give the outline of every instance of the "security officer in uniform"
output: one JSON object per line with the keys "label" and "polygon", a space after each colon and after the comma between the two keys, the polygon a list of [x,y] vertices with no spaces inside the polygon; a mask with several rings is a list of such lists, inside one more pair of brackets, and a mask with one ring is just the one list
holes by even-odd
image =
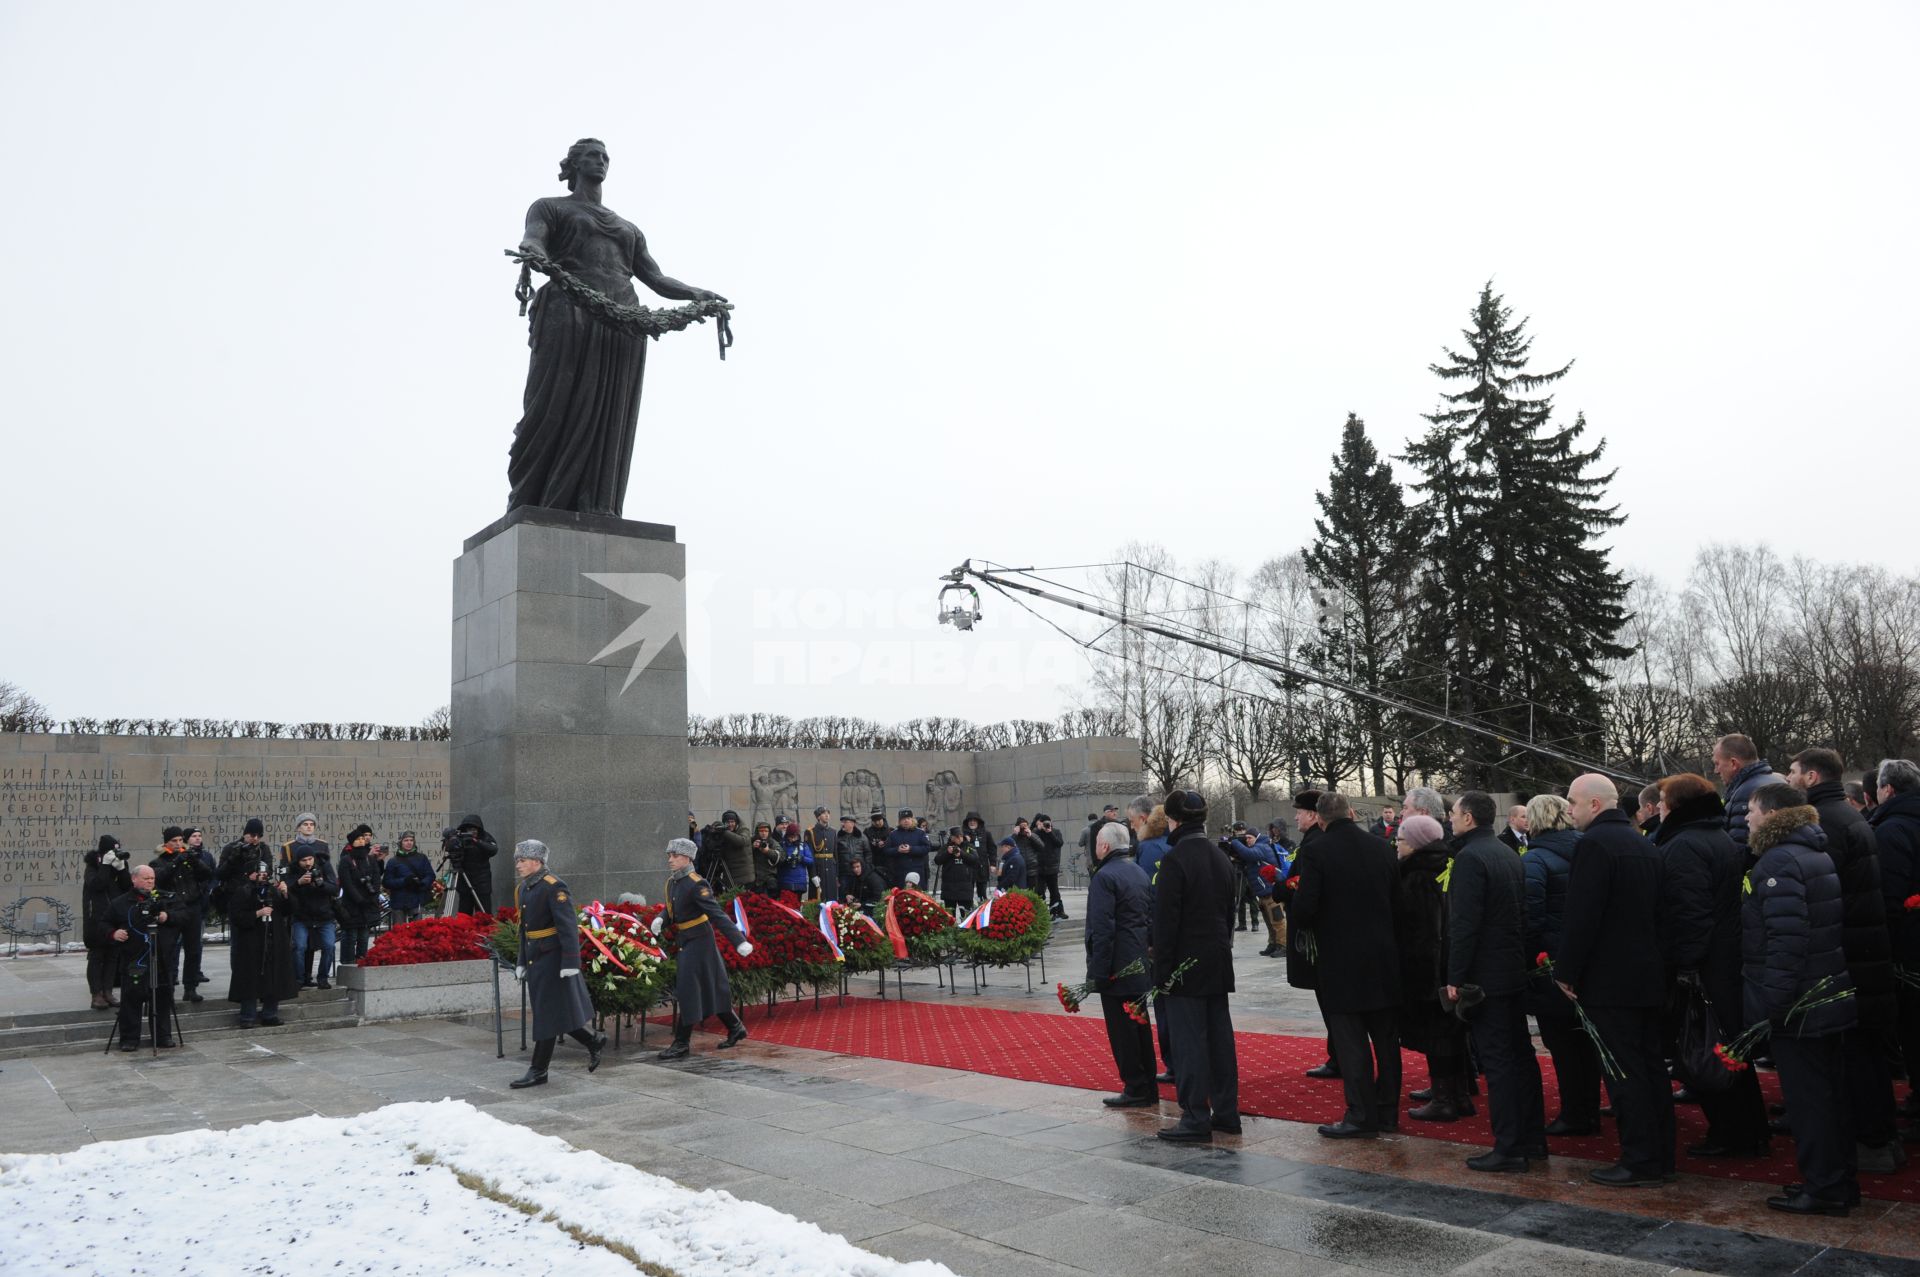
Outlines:
{"label": "security officer in uniform", "polygon": [[594,1012],[581,973],[578,919],[565,882],[546,872],[550,851],[540,840],[526,840],[516,845],[514,856],[516,874],[515,903],[519,918],[519,964],[515,976],[526,983],[532,1010],[533,1059],[526,1073],[509,1084],[515,1090],[544,1084],[557,1039],[563,1032],[588,1048],[590,1073],[598,1068],[607,1036],[588,1031]]}
{"label": "security officer in uniform", "polygon": [[753,947],[715,897],[710,884],[692,870],[697,847],[688,839],[673,839],[667,846],[667,910],[652,921],[654,935],[661,936],[668,921],[674,927],[679,945],[676,973],[676,1012],[672,1045],[658,1053],[659,1059],[676,1059],[689,1055],[692,1031],[710,1015],[718,1015],[728,1031],[720,1049],[732,1048],[748,1036],[746,1027],[731,1007],[729,982],[713,931],[718,927],[742,957],[752,954]]}

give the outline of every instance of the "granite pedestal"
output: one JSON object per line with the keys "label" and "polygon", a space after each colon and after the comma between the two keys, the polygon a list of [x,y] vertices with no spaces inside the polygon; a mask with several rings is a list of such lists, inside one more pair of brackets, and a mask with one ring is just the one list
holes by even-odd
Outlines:
{"label": "granite pedestal", "polygon": [[685,551],[670,526],[522,507],[469,539],[453,570],[451,807],[454,817],[477,811],[502,850],[494,864],[495,906],[511,902],[512,844],[537,837],[553,851],[552,869],[584,901],[636,890],[655,900],[660,896],[665,842],[685,833],[689,782],[686,732]]}

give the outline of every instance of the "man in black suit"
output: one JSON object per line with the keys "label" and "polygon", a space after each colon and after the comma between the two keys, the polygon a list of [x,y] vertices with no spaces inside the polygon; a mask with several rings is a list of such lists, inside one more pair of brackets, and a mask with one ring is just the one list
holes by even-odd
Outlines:
{"label": "man in black suit", "polygon": [[1301,852],[1293,870],[1301,876],[1292,911],[1292,925],[1314,935],[1319,957],[1316,994],[1327,1025],[1346,1096],[1346,1112],[1338,1123],[1319,1126],[1318,1133],[1327,1138],[1370,1138],[1381,1130],[1397,1130],[1401,1066],[1395,1016],[1402,997],[1393,923],[1393,899],[1398,866],[1393,846],[1358,827],[1346,797],[1329,791],[1316,800],[1322,834]]}
{"label": "man in black suit", "polygon": [[1524,868],[1522,859],[1497,840],[1493,827],[1496,816],[1492,796],[1472,790],[1457,799],[1452,814],[1454,859],[1448,888],[1449,932],[1447,999],[1458,1003],[1464,989],[1485,995],[1477,1007],[1467,998],[1473,1044],[1487,1079],[1488,1108],[1495,1141],[1493,1151],[1467,1159],[1469,1169],[1487,1172],[1525,1171],[1531,1158],[1547,1157],[1541,1075],[1528,1030],[1523,998],[1527,967],[1524,937]]}
{"label": "man in black suit", "polygon": [[1210,1143],[1213,1131],[1239,1135],[1237,1057],[1226,996],[1233,991],[1232,930],[1236,874],[1225,854],[1206,833],[1206,800],[1195,790],[1167,794],[1163,807],[1170,824],[1170,849],[1159,862],[1155,885],[1152,966],[1155,985],[1165,989],[1177,970],[1182,972],[1164,997],[1181,1121],[1158,1132],[1160,1139],[1181,1143]]}
{"label": "man in black suit", "polygon": [[1591,772],[1577,778],[1569,789],[1570,817],[1583,834],[1576,846],[1568,888],[1562,943],[1555,976],[1566,993],[1580,1002],[1623,1076],[1608,1078],[1622,1147],[1618,1164],[1590,1172],[1593,1182],[1614,1187],[1660,1184],[1675,1171],[1675,1124],[1662,1025],[1668,982],[1657,920],[1662,910],[1663,854],[1620,807],[1616,783]]}

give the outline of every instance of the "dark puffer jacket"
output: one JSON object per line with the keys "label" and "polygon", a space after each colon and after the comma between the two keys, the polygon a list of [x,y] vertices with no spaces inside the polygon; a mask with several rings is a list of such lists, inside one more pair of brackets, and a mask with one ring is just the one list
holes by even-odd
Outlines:
{"label": "dark puffer jacket", "polygon": [[1746,1022],[1770,1021],[1774,1031],[1798,1038],[1822,1037],[1845,1031],[1856,1024],[1856,999],[1849,998],[1795,1017],[1787,1024],[1788,1011],[1822,980],[1822,996],[1851,988],[1842,942],[1845,909],[1840,878],[1826,850],[1827,841],[1814,808],[1802,806],[1773,813],[1756,829],[1749,848],[1757,854],[1743,906],[1743,969]]}
{"label": "dark puffer jacket", "polygon": [[1654,839],[1663,856],[1664,886],[1661,898],[1661,928],[1672,972],[1697,972],[1724,1028],[1736,1028],[1741,1014],[1741,887],[1747,857],[1726,831],[1723,805],[1717,793],[1682,802],[1664,821]]}
{"label": "dark puffer jacket", "polygon": [[1725,797],[1725,827],[1730,837],[1744,850],[1750,851],[1748,844],[1747,813],[1751,795],[1758,789],[1768,783],[1785,782],[1785,777],[1775,773],[1767,759],[1759,759],[1743,766],[1728,785]]}
{"label": "dark puffer jacket", "polygon": [[1531,961],[1525,956],[1524,873],[1521,857],[1500,842],[1491,830],[1477,829],[1455,836],[1454,861],[1449,880],[1449,947],[1447,984],[1462,987],[1475,984],[1491,997],[1521,992]]}
{"label": "dark puffer jacket", "polygon": [[1827,840],[1827,851],[1840,877],[1845,905],[1845,927],[1841,943],[1856,993],[1858,1023],[1864,1028],[1890,1028],[1897,1018],[1897,987],[1875,833],[1864,817],[1847,802],[1844,787],[1838,782],[1823,782],[1810,788],[1806,800],[1816,811]]}
{"label": "dark puffer jacket", "polygon": [[1877,840],[1882,895],[1886,906],[1893,961],[1920,975],[1920,909],[1906,909],[1905,901],[1920,892],[1920,793],[1897,794],[1877,807],[1870,821]]}
{"label": "dark puffer jacket", "polygon": [[[1561,951],[1568,886],[1580,832],[1569,827],[1530,833],[1528,851],[1521,860],[1525,879],[1526,941],[1525,953],[1530,967],[1542,951],[1557,961]],[[1573,1016],[1571,1004],[1549,978],[1538,977],[1527,980],[1526,1005],[1535,1016],[1564,1019]]]}

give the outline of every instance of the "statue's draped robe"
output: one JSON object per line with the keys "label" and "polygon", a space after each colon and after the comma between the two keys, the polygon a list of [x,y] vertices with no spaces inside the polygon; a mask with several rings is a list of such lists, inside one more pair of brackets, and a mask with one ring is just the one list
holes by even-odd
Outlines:
{"label": "statue's draped robe", "polygon": [[[521,420],[516,428],[509,461],[510,509],[524,505],[620,517],[627,486],[644,375],[647,339],[602,325],[551,281],[538,291],[529,311],[531,355]],[[602,205],[565,197],[536,200],[527,217],[530,230],[543,225],[546,256],[614,301],[632,305],[639,300],[630,278],[645,246],[639,229]]]}

